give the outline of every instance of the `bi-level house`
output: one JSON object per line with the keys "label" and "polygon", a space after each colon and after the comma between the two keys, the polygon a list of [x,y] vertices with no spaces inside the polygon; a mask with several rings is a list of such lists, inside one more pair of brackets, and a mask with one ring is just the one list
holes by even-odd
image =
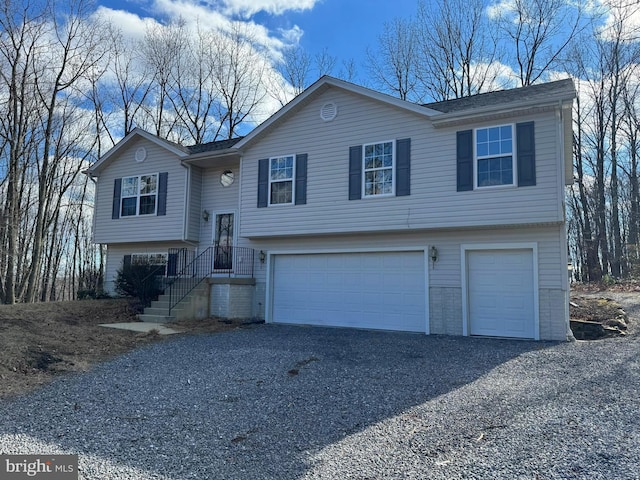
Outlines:
{"label": "bi-level house", "polygon": [[575,91],[571,79],[424,105],[411,103],[330,77],[323,77],[244,138],[183,147],[139,130],[133,131],[88,170],[96,182],[95,241],[107,245],[106,288],[112,292],[117,269],[125,263],[146,259],[163,265],[167,280],[200,285],[184,299],[155,304],[152,314],[163,320],[181,311],[181,304],[199,298],[199,316],[259,317],[267,322],[410,331],[431,334],[470,335],[562,340],[568,336],[568,284],[564,188],[572,182],[571,113]]}

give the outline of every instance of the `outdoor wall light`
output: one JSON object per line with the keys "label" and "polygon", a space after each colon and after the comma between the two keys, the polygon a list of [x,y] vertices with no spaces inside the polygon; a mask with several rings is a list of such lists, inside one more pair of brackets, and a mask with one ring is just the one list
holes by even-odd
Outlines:
{"label": "outdoor wall light", "polygon": [[205,222],[208,222],[209,220],[209,216],[210,216],[209,212],[205,209],[204,211],[203,209],[202,217]]}
{"label": "outdoor wall light", "polygon": [[435,246],[431,246],[429,255],[434,265],[438,258],[438,251],[436,247]]}
{"label": "outdoor wall light", "polygon": [[266,254],[264,250],[261,250],[259,253],[259,259],[262,264],[264,264],[266,259]]}

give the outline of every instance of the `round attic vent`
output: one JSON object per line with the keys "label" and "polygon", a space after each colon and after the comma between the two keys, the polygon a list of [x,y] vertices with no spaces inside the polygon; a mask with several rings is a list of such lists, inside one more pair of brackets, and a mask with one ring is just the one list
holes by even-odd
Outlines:
{"label": "round attic vent", "polygon": [[320,110],[320,116],[322,120],[327,121],[331,121],[336,117],[337,113],[337,106],[334,102],[330,102],[323,105]]}
{"label": "round attic vent", "polygon": [[135,155],[135,161],[138,162],[142,162],[146,159],[147,155],[146,149],[144,147],[140,147],[136,150]]}

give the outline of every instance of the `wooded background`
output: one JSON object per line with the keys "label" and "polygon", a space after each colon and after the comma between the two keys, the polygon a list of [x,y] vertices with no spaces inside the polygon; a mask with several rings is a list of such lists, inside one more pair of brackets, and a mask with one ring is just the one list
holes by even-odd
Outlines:
{"label": "wooded background", "polygon": [[169,24],[150,22],[141,40],[134,40],[96,12],[95,6],[86,0],[66,0],[62,2],[4,0],[0,7],[0,301],[6,303],[70,299],[99,292],[103,273],[104,249],[92,243],[93,182],[81,172],[137,126],[185,146],[244,134],[326,73],[421,104],[569,77],[573,78],[579,95],[574,105],[574,185],[567,189],[567,220],[574,281],[610,281],[637,276],[640,265],[640,187],[638,177],[640,130],[639,78],[640,52],[640,6],[637,0],[502,0],[449,0],[417,1],[415,17],[389,20],[375,45],[369,46],[365,62],[342,61],[326,50],[313,57],[296,44],[282,46],[278,56],[267,50],[245,23],[237,22],[222,30],[182,21]]}

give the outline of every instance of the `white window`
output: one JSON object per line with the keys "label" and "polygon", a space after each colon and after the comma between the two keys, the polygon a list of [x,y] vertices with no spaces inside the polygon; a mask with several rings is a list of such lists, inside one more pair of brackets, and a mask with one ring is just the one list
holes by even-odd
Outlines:
{"label": "white window", "polygon": [[482,187],[508,185],[513,185],[515,181],[513,155],[514,148],[513,135],[513,125],[500,126],[476,129],[475,133],[476,175],[476,187]]}
{"label": "white window", "polygon": [[158,174],[152,174],[129,177],[122,178],[121,203],[121,216],[152,215],[156,215],[157,205],[158,183]]}
{"label": "white window", "polygon": [[294,159],[294,155],[287,155],[285,156],[270,158],[269,169],[269,201],[270,205],[283,204],[293,204],[294,194],[295,163]]}
{"label": "white window", "polygon": [[386,142],[367,144],[363,146],[363,175],[364,197],[395,194],[394,172],[395,162],[395,152],[394,141],[386,141]]}

